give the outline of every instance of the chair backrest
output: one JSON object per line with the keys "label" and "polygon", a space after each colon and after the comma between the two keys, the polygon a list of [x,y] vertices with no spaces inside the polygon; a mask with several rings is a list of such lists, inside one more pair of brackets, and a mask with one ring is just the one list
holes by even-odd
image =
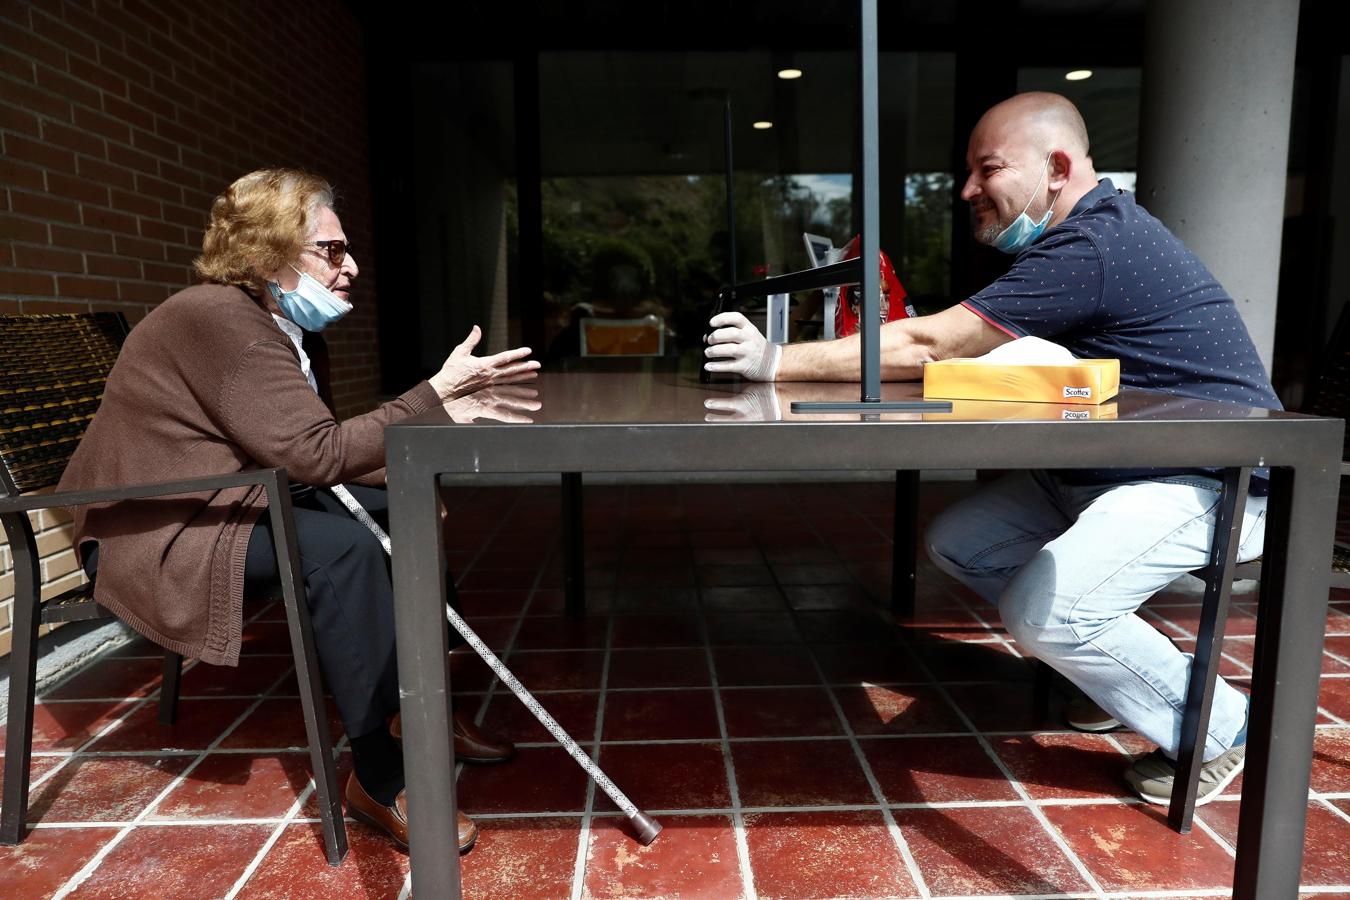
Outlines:
{"label": "chair backrest", "polygon": [[662,318],[654,314],[643,317],[627,319],[587,318],[580,319],[580,356],[664,356],[664,336],[665,326]]}
{"label": "chair backrest", "polygon": [[0,495],[15,495],[55,485],[98,408],[103,395],[105,383],[129,330],[121,313],[91,313],[0,316]]}

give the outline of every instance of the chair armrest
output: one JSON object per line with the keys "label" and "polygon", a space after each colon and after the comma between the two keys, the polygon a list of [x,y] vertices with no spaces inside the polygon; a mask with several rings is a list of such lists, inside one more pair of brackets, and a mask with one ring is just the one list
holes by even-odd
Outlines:
{"label": "chair armrest", "polygon": [[182,480],[85,491],[49,493],[0,498],[0,512],[21,512],[58,507],[80,506],[96,503],[190,493],[207,489],[217,489],[259,484],[267,488],[270,497],[274,489],[278,491],[288,482],[284,468],[278,467],[217,476],[205,476]]}

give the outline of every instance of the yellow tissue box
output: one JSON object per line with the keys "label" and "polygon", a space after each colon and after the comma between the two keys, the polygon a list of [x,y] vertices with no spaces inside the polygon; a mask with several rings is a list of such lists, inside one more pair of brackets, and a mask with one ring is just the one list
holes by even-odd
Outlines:
{"label": "yellow tissue box", "polygon": [[1067,364],[1046,365],[1004,364],[984,362],[974,359],[948,359],[924,365],[924,398],[940,399],[1022,401],[1097,405],[1115,396],[1119,389],[1119,359],[1086,359]]}

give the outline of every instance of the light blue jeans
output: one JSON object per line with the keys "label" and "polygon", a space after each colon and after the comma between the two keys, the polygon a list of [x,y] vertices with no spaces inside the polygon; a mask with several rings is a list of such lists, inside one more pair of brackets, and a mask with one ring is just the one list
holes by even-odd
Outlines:
{"label": "light blue jeans", "polygon": [[[1142,602],[1180,575],[1208,564],[1222,483],[1202,475],[1170,476],[1155,480],[1077,485],[1067,483],[1042,470],[1010,474],[945,510],[927,529],[927,551],[937,566],[998,607],[1006,629],[1026,651],[1053,666],[1113,716],[1176,757],[1192,660],[1136,613]],[[1246,719],[1245,695],[1218,679],[1203,757],[1209,761],[1229,748]],[[1262,554],[1266,497],[1248,497],[1242,525],[1238,561],[1253,559]]]}

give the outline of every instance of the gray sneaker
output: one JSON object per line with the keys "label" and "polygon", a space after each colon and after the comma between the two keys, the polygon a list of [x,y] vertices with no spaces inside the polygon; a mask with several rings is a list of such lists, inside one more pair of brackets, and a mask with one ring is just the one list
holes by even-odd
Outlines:
{"label": "gray sneaker", "polygon": [[1065,707],[1064,716],[1065,723],[1074,730],[1090,733],[1107,733],[1123,728],[1122,724],[1099,706],[1092,700],[1084,695],[1071,700]]}
{"label": "gray sneaker", "polygon": [[[1137,759],[1125,773],[1125,779],[1137,794],[1147,802],[1159,805],[1170,805],[1177,764],[1158,749]],[[1241,772],[1245,763],[1245,743],[1229,749],[1213,760],[1203,763],[1198,783],[1196,805],[1204,805],[1218,796]]]}

